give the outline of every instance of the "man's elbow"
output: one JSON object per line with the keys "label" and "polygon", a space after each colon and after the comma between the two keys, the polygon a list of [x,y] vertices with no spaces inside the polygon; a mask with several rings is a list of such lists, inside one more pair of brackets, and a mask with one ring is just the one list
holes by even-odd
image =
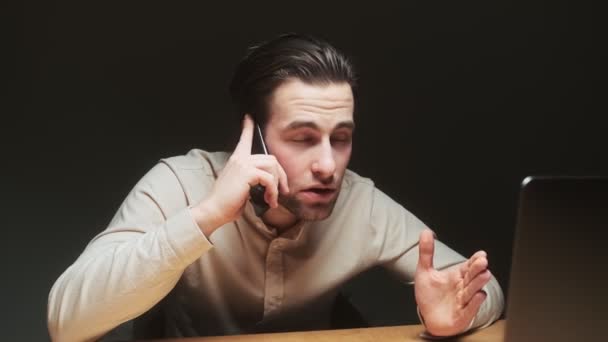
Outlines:
{"label": "man's elbow", "polygon": [[95,341],[102,335],[96,334],[92,335],[91,332],[86,330],[86,325],[75,322],[61,322],[48,317],[47,322],[48,330],[51,341],[56,342],[78,342]]}
{"label": "man's elbow", "polygon": [[59,305],[54,305],[49,304],[49,307],[47,317],[47,325],[48,331],[51,341],[56,342],[73,341],[77,340],[73,337],[77,335],[75,331],[76,327],[76,324],[62,314]]}
{"label": "man's elbow", "polygon": [[68,321],[68,325],[62,322],[53,315],[49,315],[47,319],[47,323],[48,331],[51,341],[55,342],[59,342],[76,341],[74,329]]}
{"label": "man's elbow", "polygon": [[52,342],[84,341],[91,340],[91,338],[87,339],[82,330],[85,325],[83,322],[78,322],[78,314],[74,308],[74,304],[71,300],[69,291],[65,287],[61,286],[61,277],[51,289],[48,300],[47,315],[47,329]]}

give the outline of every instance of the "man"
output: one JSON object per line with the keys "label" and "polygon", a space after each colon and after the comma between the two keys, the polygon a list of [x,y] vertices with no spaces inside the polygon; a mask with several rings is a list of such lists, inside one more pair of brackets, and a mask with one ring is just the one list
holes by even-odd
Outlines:
{"label": "man", "polygon": [[[253,48],[238,67],[231,85],[231,92],[243,119],[240,141],[232,154],[192,150],[187,155],[163,160],[144,176],[129,194],[106,230],[94,238],[79,258],[55,283],[49,297],[48,325],[51,336],[55,341],[86,341],[98,338],[119,324],[142,315],[161,301],[165,334],[179,336],[207,335],[289,330],[326,327],[329,309],[341,285],[357,274],[376,265],[382,265],[407,282],[414,282],[419,314],[430,335],[447,336],[488,325],[500,316],[503,306],[502,290],[489,272],[486,254],[480,251],[467,260],[435,239],[433,233],[414,216],[375,187],[371,181],[346,169],[350,157],[355,124],[353,120],[355,76],[350,62],[328,43],[311,37],[289,34]],[[258,218],[249,200],[251,187],[265,186],[264,199],[270,208]],[[253,117],[260,126],[270,155],[251,153],[255,126]]]}

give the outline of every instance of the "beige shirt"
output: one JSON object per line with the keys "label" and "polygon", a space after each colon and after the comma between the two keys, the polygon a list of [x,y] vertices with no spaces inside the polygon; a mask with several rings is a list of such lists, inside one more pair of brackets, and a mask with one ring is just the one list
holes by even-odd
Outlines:
{"label": "beige shirt", "polygon": [[[242,218],[219,228],[207,239],[192,218],[189,208],[205,198],[229,155],[222,152],[211,153],[193,149],[186,155],[162,160],[145,175],[130,192],[106,230],[95,237],[76,261],[57,280],[49,294],[48,321],[50,334],[54,341],[88,341],[98,338],[113,328],[144,313],[172,291],[168,323],[174,335],[208,335],[301,329],[324,326],[328,320],[329,307],[341,285],[356,275],[376,265],[382,265],[405,282],[413,281],[418,255],[418,238],[425,225],[413,215],[375,187],[372,181],[347,170],[335,208],[330,217],[321,221],[301,223],[281,234],[264,224],[254,213],[251,204],[247,204]],[[494,277],[485,289],[488,295],[471,327],[487,325],[499,317],[503,308],[503,295]],[[464,261],[463,257],[440,242],[436,241],[434,266],[442,268]]]}

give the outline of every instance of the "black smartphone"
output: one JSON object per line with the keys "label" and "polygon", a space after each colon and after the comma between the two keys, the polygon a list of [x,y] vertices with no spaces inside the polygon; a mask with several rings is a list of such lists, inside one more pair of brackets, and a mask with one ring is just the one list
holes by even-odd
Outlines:
{"label": "black smartphone", "polygon": [[[259,184],[250,188],[250,198],[255,212],[258,217],[262,217],[263,214],[269,209],[269,205],[265,202],[264,195],[266,190],[265,187]],[[269,154],[266,146],[260,126],[255,122],[254,135],[252,145],[252,154]]]}

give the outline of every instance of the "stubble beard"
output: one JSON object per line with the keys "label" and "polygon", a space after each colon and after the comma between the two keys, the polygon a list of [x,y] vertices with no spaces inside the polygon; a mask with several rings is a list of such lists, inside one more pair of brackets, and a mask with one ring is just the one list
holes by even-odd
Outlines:
{"label": "stubble beard", "polygon": [[323,220],[329,217],[332,213],[339,195],[339,188],[336,192],[335,197],[329,203],[320,203],[306,204],[294,196],[279,196],[279,203],[293,214],[295,215],[298,220],[311,221],[316,221]]}

